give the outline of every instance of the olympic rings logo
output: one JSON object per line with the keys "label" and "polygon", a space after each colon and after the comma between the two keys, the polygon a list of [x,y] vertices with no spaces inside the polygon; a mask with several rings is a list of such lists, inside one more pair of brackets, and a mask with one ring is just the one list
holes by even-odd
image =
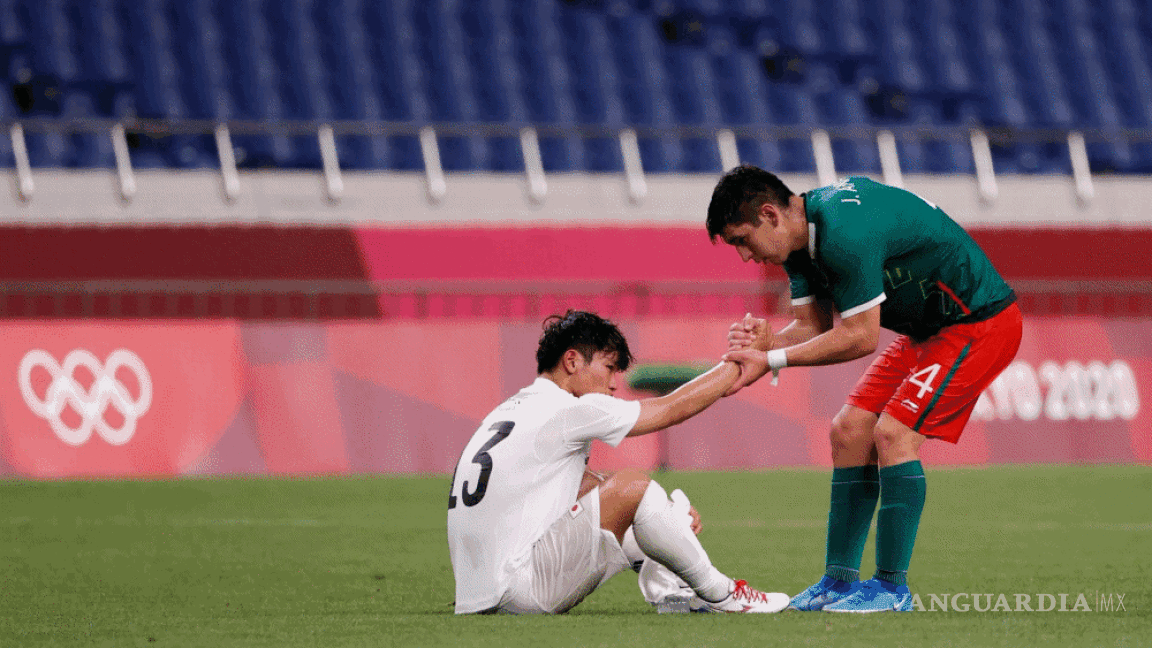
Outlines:
{"label": "olympic rings logo", "polygon": [[[61,365],[45,350],[35,349],[28,352],[21,361],[18,372],[20,390],[25,402],[33,413],[48,421],[54,433],[68,445],[79,446],[88,441],[94,431],[111,445],[122,445],[131,439],[135,432],[138,419],[148,411],[152,398],[152,385],[150,376],[142,360],[133,352],[123,349],[114,350],[102,364],[96,356],[87,350],[79,349],[69,352]],[[38,367],[45,369],[51,376],[51,381],[42,399],[33,388],[30,374]],[[116,378],[116,371],[123,367],[134,374],[139,385],[139,395],[133,398],[126,386]],[[82,366],[89,370],[94,378],[90,389],[86,389],[73,377],[76,369]],[[81,423],[74,428],[67,425],[60,417],[66,406],[71,406],[81,417]],[[103,419],[109,405],[121,414],[124,422],[118,427],[112,427]]]}

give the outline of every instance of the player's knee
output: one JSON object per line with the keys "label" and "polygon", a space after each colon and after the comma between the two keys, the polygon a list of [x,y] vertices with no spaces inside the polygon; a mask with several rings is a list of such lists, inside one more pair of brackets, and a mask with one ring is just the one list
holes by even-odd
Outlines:
{"label": "player's knee", "polygon": [[831,441],[834,448],[855,448],[871,442],[872,430],[867,420],[861,417],[856,417],[842,411],[833,418],[830,434]]}
{"label": "player's knee", "polygon": [[882,422],[876,426],[874,433],[874,439],[878,450],[882,452],[888,449],[896,448],[908,443],[909,435],[917,434],[909,428],[899,425],[883,424],[886,422]]}

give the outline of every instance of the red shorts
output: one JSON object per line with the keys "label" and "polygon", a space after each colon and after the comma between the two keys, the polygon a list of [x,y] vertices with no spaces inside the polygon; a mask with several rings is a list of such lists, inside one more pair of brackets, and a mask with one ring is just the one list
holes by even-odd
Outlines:
{"label": "red shorts", "polygon": [[1011,362],[1019,348],[1022,332],[1022,318],[1018,306],[1014,304],[986,321],[952,325],[919,344],[906,336],[898,336],[872,364],[850,394],[848,404],[877,414],[886,413],[924,436],[938,438],[954,443],[958,441],[980,395]]}

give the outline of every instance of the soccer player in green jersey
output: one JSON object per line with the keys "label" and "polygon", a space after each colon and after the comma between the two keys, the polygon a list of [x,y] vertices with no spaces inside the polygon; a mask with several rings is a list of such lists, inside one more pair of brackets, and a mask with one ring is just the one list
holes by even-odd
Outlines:
{"label": "soccer player in green jersey", "polygon": [[[772,173],[745,165],[726,174],[715,188],[707,214],[708,235],[735,247],[743,260],[782,265],[789,276],[794,320],[774,334],[764,320],[747,319],[731,327],[729,359],[740,361],[747,369],[730,394],[772,371],[774,380],[783,367],[827,365],[861,358],[877,350],[881,326],[900,334],[873,362],[833,420],[831,431],[833,469],[824,578],[792,599],[792,609],[847,612],[910,611],[912,599],[905,580],[927,491],[918,451],[926,437],[957,442],[980,394],[1013,359],[1020,344],[1022,324],[1014,293],[975,242],[938,207],[912,193],[857,176],[797,196]],[[870,580],[857,580],[863,549],[878,499],[876,574]],[[747,348],[756,338],[767,353]]]}

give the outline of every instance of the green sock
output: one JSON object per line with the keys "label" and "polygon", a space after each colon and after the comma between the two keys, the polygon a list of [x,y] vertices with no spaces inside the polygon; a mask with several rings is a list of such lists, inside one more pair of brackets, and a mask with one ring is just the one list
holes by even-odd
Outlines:
{"label": "green sock", "polygon": [[880,491],[880,482],[876,465],[844,468],[834,468],[831,489],[831,502],[828,522],[826,560],[826,575],[839,580],[851,582],[857,580],[863,551]]}
{"label": "green sock", "polygon": [[916,460],[879,469],[881,503],[877,519],[877,533],[876,550],[877,578],[899,585],[905,584],[906,576],[914,546],[920,518],[925,503],[926,487],[921,461]]}

